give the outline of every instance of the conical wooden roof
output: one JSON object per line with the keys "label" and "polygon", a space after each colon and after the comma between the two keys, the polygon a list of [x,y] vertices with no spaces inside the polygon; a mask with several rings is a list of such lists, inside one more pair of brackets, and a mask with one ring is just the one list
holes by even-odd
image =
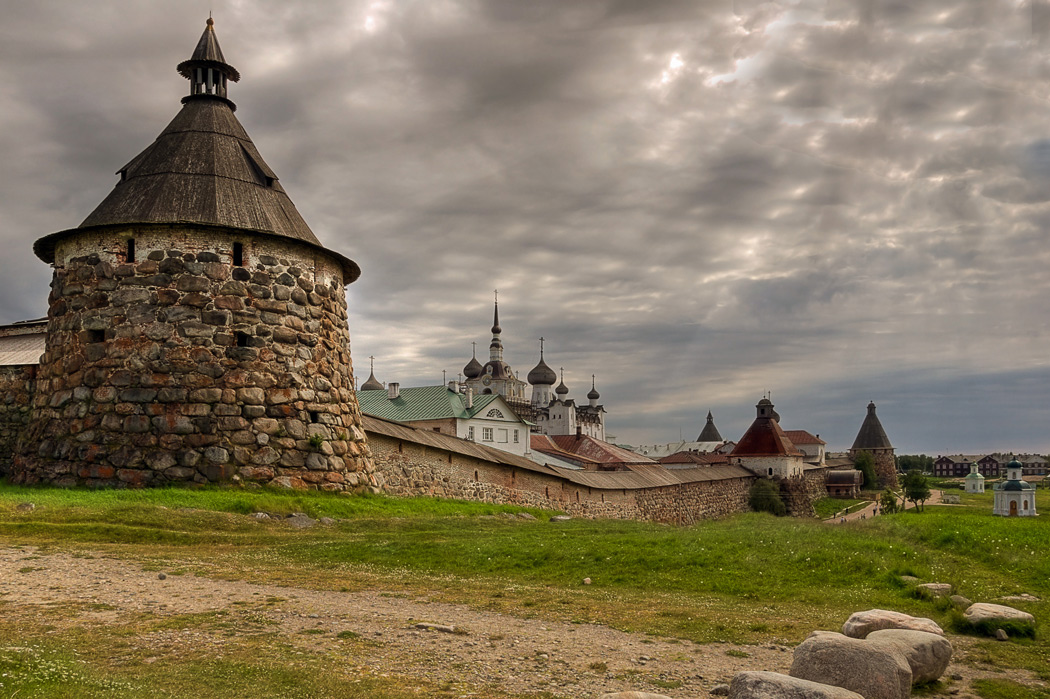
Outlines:
{"label": "conical wooden roof", "polygon": [[876,406],[872,401],[867,408],[867,413],[853,445],[851,450],[892,449],[890,441],[876,414]]}
{"label": "conical wooden roof", "polygon": [[706,419],[706,423],[702,431],[695,441],[699,442],[721,442],[723,440],[713,421],[713,414],[709,411]]}
{"label": "conical wooden roof", "polygon": [[[118,171],[120,182],[78,228],[53,234],[36,241],[33,251],[46,262],[53,263],[55,242],[81,229],[140,224],[192,224],[242,230],[270,236],[292,239],[326,251],[342,263],[345,283],[353,282],[361,273],[355,262],[323,247],[296,208],[234,114],[234,104],[218,94],[193,94],[183,99],[184,106],[153,143]],[[180,72],[191,73],[190,67],[203,63],[218,66],[233,80],[237,72],[224,62],[210,22],[191,59],[180,65]]]}

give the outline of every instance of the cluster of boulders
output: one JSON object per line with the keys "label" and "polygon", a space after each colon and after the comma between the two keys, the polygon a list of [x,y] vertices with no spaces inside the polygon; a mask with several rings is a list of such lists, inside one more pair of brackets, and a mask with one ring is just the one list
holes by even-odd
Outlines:
{"label": "cluster of boulders", "polygon": [[[718,687],[711,693],[726,695],[731,699],[908,699],[913,686],[937,681],[946,671],[952,656],[952,645],[937,622],[893,611],[875,609],[855,613],[843,624],[842,633],[815,630],[795,649],[789,674],[761,671],[738,672],[728,687]],[[990,619],[1022,621],[1034,624],[1034,618],[1025,612],[996,604],[971,604],[964,615],[971,624]],[[671,699],[662,695],[636,692],[605,694],[601,699]]]}

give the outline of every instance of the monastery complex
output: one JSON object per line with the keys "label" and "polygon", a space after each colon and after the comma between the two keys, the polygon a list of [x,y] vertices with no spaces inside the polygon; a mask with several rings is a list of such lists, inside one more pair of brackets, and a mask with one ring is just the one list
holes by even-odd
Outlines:
{"label": "monastery complex", "polygon": [[[847,459],[829,459],[823,440],[805,430],[784,430],[768,396],[757,402],[755,420],[738,441],[724,441],[710,413],[696,441],[629,448],[606,441],[605,410],[593,379],[585,403],[570,399],[563,379],[545,362],[542,341],[538,361],[523,380],[505,360],[496,302],[487,363],[471,357],[460,379],[441,386],[409,387],[377,381],[373,366],[367,381],[355,388],[345,288],[361,274],[355,262],[319,242],[238,120],[229,89],[241,76],[223,57],[211,18],[191,56],[176,67],[190,85],[179,112],[153,143],[119,170],[115,188],[79,226],[41,237],[34,245],[35,254],[54,269],[47,318],[0,327],[0,473],[16,483],[132,487],[185,483],[223,483],[440,496],[531,505],[587,516],[633,518],[684,523],[746,511],[750,486],[759,478],[775,480],[792,515],[811,514],[814,498],[857,493],[859,474],[849,461],[862,451],[872,453],[882,485],[897,485],[893,447],[871,403]],[[1022,493],[1005,506],[1027,510]]]}

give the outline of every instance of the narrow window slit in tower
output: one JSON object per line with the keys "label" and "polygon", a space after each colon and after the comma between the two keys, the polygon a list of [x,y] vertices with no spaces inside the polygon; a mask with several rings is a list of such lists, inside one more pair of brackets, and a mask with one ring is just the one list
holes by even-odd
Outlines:
{"label": "narrow window slit in tower", "polygon": [[233,266],[244,266],[243,257],[243,244],[239,242],[235,242],[233,245]]}
{"label": "narrow window slit in tower", "polygon": [[235,332],[236,338],[236,345],[239,347],[247,347],[249,337],[247,333],[239,331]]}
{"label": "narrow window slit in tower", "polygon": [[88,330],[88,339],[89,343],[100,343],[105,341],[105,331],[100,329],[96,330]]}
{"label": "narrow window slit in tower", "polygon": [[135,263],[135,241],[132,237],[127,240],[127,250],[126,259],[128,263]]}
{"label": "narrow window slit in tower", "polygon": [[310,414],[310,418],[312,423],[317,423],[319,420],[319,412],[317,411],[310,411],[309,414]]}

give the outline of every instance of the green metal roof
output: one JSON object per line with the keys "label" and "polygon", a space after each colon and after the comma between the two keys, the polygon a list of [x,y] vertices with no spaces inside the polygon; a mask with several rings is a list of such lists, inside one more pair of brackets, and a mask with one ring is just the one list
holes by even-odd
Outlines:
{"label": "green metal roof", "polygon": [[444,386],[425,386],[401,389],[399,397],[391,401],[386,390],[358,390],[357,396],[361,411],[370,415],[400,422],[453,418],[462,419],[472,418],[500,397],[496,394],[486,394],[474,396],[472,408],[467,409],[465,395],[453,391]]}

